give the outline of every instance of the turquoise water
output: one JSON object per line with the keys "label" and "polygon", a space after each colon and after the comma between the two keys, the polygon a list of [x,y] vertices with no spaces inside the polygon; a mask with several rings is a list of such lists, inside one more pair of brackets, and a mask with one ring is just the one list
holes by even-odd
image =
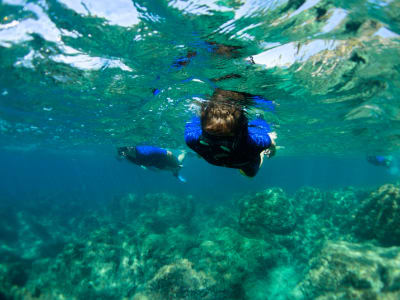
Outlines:
{"label": "turquoise water", "polygon": [[[400,141],[400,102],[400,2],[391,0],[349,1],[301,0],[286,1],[226,0],[217,1],[45,0],[41,1],[3,0],[0,4],[0,161],[2,168],[0,187],[0,299],[387,299],[400,299],[400,195],[398,153]],[[249,118],[261,117],[270,123],[277,134],[277,155],[265,162],[255,178],[245,178],[237,170],[212,166],[196,155],[185,145],[184,126],[217,88],[253,94],[273,101],[273,105],[246,105]],[[187,152],[182,173],[187,182],[182,184],[168,172],[147,170],[116,159],[116,147],[144,143],[167,148],[176,153]],[[392,162],[389,168],[368,163],[366,157],[371,155],[391,156]],[[186,63],[175,63],[194,53]]]}

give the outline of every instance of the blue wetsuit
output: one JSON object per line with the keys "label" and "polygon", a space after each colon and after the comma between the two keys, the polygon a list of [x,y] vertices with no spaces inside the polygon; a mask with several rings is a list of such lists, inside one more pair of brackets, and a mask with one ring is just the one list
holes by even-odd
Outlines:
{"label": "blue wetsuit", "polygon": [[186,124],[185,131],[185,140],[188,146],[202,157],[208,162],[214,165],[240,169],[248,176],[253,178],[257,173],[261,162],[260,153],[264,150],[271,147],[272,143],[268,134],[271,130],[269,125],[263,120],[257,119],[249,122],[247,127],[243,128],[242,133],[236,137],[218,137],[210,135],[202,131],[200,117],[193,117],[191,121]]}
{"label": "blue wetsuit", "polygon": [[388,156],[376,155],[374,156],[369,156],[367,157],[367,161],[374,165],[379,166],[383,166],[388,168],[392,165],[393,161],[393,160],[392,156]]}
{"label": "blue wetsuit", "polygon": [[165,149],[153,146],[145,145],[141,145],[133,147],[122,147],[118,148],[119,155],[136,164],[146,167],[152,167],[157,168],[163,170],[169,170],[173,172],[173,175],[181,179],[178,173],[182,166],[177,158],[173,155],[168,155],[168,151]]}
{"label": "blue wetsuit", "polygon": [[167,156],[167,151],[168,150],[152,146],[145,145],[135,146],[136,156],[135,163],[139,164],[144,166],[155,167],[159,169],[163,169],[167,168],[171,166],[171,162]]}

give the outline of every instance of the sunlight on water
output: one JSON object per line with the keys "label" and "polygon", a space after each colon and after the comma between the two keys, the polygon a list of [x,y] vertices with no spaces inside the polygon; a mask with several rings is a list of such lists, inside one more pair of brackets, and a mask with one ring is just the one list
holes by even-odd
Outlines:
{"label": "sunlight on water", "polygon": [[[183,127],[198,99],[207,99],[213,88],[207,81],[231,74],[238,75],[216,83],[220,87],[259,95],[276,102],[277,109],[273,116],[263,116],[275,124],[282,147],[281,156],[303,153],[328,153],[345,154],[372,151],[385,152],[396,151],[399,141],[397,124],[398,118],[399,64],[398,1],[313,1],[186,1],[156,2],[119,0],[109,3],[87,0],[38,1],[34,2],[7,0],[1,6],[0,41],[2,61],[1,83],[1,129],[7,143],[18,144],[22,141],[67,148],[87,143],[109,145],[148,140],[148,135],[165,146],[183,148]],[[209,42],[238,47],[234,56],[222,56],[212,52]],[[183,68],[174,68],[173,63],[177,58],[185,56],[189,51],[196,51],[196,56]],[[160,92],[155,95],[151,93],[155,88]]]}

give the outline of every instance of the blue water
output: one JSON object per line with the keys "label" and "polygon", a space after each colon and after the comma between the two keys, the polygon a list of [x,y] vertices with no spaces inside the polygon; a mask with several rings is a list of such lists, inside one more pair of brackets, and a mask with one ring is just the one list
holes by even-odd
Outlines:
{"label": "blue water", "polygon": [[[164,0],[37,0],[2,0],[0,6],[0,299],[26,299],[237,300],[380,299],[400,299],[399,270],[400,244],[400,121],[399,101],[400,85],[400,0],[245,0],[204,0],[198,1]],[[267,99],[263,102],[241,103],[249,119],[263,118],[276,133],[277,154],[266,160],[254,178],[244,177],[238,170],[211,165],[189,148],[184,139],[185,125],[212,96],[216,88],[253,95],[252,99]],[[148,144],[168,149],[177,154],[187,152],[180,175],[187,181],[182,183],[168,171],[153,171],[117,158],[117,147]],[[375,155],[394,158],[390,167],[372,165],[366,158]]]}
{"label": "blue water", "polygon": [[[60,152],[39,151],[25,152],[3,151],[0,160],[4,175],[0,185],[1,193],[7,197],[12,197],[13,201],[31,197],[55,193],[61,195],[74,193],[77,197],[82,197],[82,202],[104,202],[116,195],[132,192],[142,194],[156,191],[161,192],[176,193],[180,195],[191,194],[203,201],[220,201],[232,199],[236,195],[278,186],[292,194],[302,186],[311,186],[326,190],[330,190],[350,186],[364,188],[377,186],[390,182],[396,182],[398,177],[391,174],[387,169],[374,166],[370,164],[363,158],[301,157],[277,157],[266,162],[256,177],[251,179],[243,176],[236,170],[223,168],[210,165],[203,161],[196,158],[188,158],[181,173],[187,180],[186,184],[179,182],[168,171],[156,171],[146,170],[124,161],[118,161],[112,148],[107,152],[99,154],[94,152],[68,154]],[[208,191],[205,196],[204,190]]]}

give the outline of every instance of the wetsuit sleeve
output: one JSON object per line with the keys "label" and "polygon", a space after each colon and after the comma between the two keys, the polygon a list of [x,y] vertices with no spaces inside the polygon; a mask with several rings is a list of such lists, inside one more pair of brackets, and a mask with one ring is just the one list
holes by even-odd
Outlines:
{"label": "wetsuit sleeve", "polygon": [[157,147],[144,145],[142,146],[138,146],[136,147],[136,151],[138,156],[147,157],[157,155],[162,156],[167,155],[167,150]]}
{"label": "wetsuit sleeve", "polygon": [[272,142],[270,136],[267,134],[272,131],[270,127],[264,120],[260,119],[255,119],[257,120],[250,121],[248,125],[248,145],[260,151],[264,150],[270,147]]}
{"label": "wetsuit sleeve", "polygon": [[171,165],[171,159],[174,159],[168,155],[168,151],[165,149],[153,146],[145,145],[136,146],[136,154],[135,163],[139,165],[157,167],[155,168],[164,169]]}
{"label": "wetsuit sleeve", "polygon": [[202,132],[200,120],[200,118],[196,116],[192,117],[191,121],[187,122],[185,126],[185,131],[184,136],[185,134],[185,141],[188,146],[193,149],[199,142]]}

